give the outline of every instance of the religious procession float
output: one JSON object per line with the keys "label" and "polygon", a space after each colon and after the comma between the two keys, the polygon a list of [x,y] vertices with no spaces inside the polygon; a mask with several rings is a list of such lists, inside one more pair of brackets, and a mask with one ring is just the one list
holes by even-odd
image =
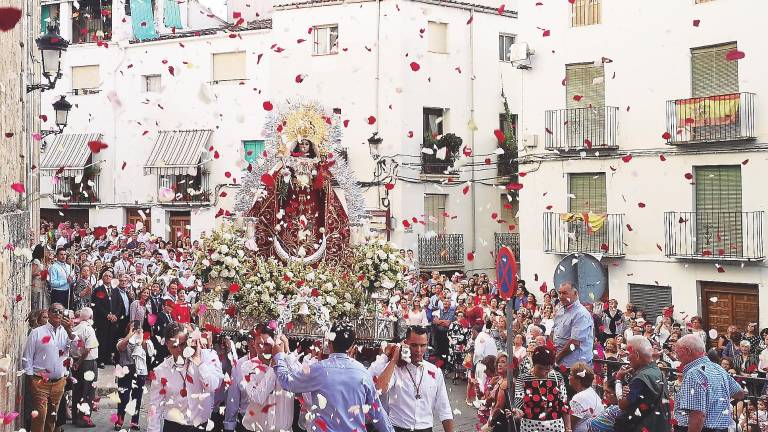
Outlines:
{"label": "religious procession float", "polygon": [[[358,339],[374,343],[393,338],[393,320],[378,317],[379,299],[389,299],[393,291],[403,289],[403,260],[394,246],[382,240],[364,235],[362,228],[365,217],[364,199],[356,179],[340,153],[341,125],[316,102],[290,101],[270,112],[265,129],[265,149],[249,167],[235,201],[234,214],[203,239],[204,249],[196,257],[194,271],[204,282],[202,317],[205,327],[226,333],[248,330],[257,322],[267,322],[278,331],[294,337],[323,337],[334,319],[347,318],[357,327]],[[343,204],[337,190],[343,195]]]}

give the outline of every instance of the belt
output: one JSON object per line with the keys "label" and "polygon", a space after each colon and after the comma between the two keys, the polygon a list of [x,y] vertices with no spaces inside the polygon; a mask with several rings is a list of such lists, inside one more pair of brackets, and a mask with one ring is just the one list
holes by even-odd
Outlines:
{"label": "belt", "polygon": [[56,383],[65,378],[63,377],[55,378],[44,378],[38,375],[32,375],[33,380],[35,378],[42,380],[44,380],[48,383]]}
{"label": "belt", "polygon": [[393,426],[395,432],[432,432],[432,428],[415,429],[411,428],[404,428],[396,426]]}

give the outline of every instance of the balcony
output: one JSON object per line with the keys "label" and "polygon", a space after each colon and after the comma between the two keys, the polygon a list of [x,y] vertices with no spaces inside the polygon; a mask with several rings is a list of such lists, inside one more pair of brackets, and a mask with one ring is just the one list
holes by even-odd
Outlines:
{"label": "balcony", "polygon": [[703,211],[701,212],[666,212],[664,217],[665,227],[665,256],[673,258],[703,259],[745,261],[756,261],[765,259],[763,244],[762,228],[764,211],[744,212],[725,212]]}
{"label": "balcony", "polygon": [[418,259],[420,270],[443,270],[462,269],[464,266],[464,243],[463,234],[439,234],[435,236],[428,236],[419,235],[418,240]]}
{"label": "balcony", "polygon": [[667,143],[672,145],[694,143],[701,143],[755,139],[757,131],[756,124],[757,99],[754,93],[736,93],[698,98],[683,99],[667,101],[666,114],[667,132],[669,136]]}
{"label": "balcony", "polygon": [[519,264],[520,258],[520,233],[494,233],[495,247],[495,256],[498,256],[499,251],[501,247],[506,246],[510,248],[513,252],[516,259]]}
{"label": "balcony", "polygon": [[92,205],[100,202],[98,194],[99,188],[99,176],[96,175],[90,178],[84,176],[79,183],[77,177],[60,177],[58,182],[53,184],[53,194],[55,203],[59,205]]}
{"label": "balcony", "polygon": [[597,150],[614,149],[618,147],[617,138],[617,119],[618,107],[604,107],[578,108],[554,110],[546,110],[545,115],[545,150],[567,151]]}
{"label": "balcony", "polygon": [[[624,214],[603,214],[559,213],[545,212],[543,218],[544,252],[556,254],[584,253],[599,254],[608,257],[625,257],[623,237],[625,226],[623,220]],[[588,221],[584,221],[586,215]]]}
{"label": "balcony", "polygon": [[209,174],[207,171],[199,170],[197,175],[193,176],[185,175],[158,175],[158,188],[169,188],[176,192],[173,199],[163,203],[167,205],[206,205],[210,204],[211,198],[211,191],[209,187]]}

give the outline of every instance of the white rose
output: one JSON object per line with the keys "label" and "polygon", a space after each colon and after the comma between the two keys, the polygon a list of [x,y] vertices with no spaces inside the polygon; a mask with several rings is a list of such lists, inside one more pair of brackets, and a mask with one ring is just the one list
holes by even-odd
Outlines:
{"label": "white rose", "polygon": [[220,256],[217,252],[213,252],[210,257],[212,260],[217,261],[219,260]]}
{"label": "white rose", "polygon": [[221,245],[219,249],[219,251],[223,254],[227,254],[229,251],[229,247],[226,245]]}
{"label": "white rose", "polygon": [[209,275],[210,278],[216,278],[218,277],[218,273],[214,270],[212,270]]}
{"label": "white rose", "polygon": [[237,253],[238,257],[241,258],[244,256],[244,251],[241,249],[242,250],[238,250]]}
{"label": "white rose", "polygon": [[367,252],[369,253],[366,253],[365,257],[369,259],[373,257],[373,253],[371,252]]}
{"label": "white rose", "polygon": [[315,273],[313,272],[309,272],[311,273],[306,274],[305,279],[308,281],[313,281],[315,278]]}
{"label": "white rose", "polygon": [[265,302],[270,302],[271,300],[269,293],[266,293],[266,292],[261,296],[261,300]]}
{"label": "white rose", "polygon": [[327,296],[326,299],[327,303],[333,306],[334,305],[338,302],[337,301],[334,297],[330,296]]}
{"label": "white rose", "polygon": [[323,285],[323,289],[328,290],[332,290],[333,288],[333,287],[332,283],[329,282]]}
{"label": "white rose", "polygon": [[210,261],[206,259],[205,258],[202,262],[202,264],[206,267],[210,266]]}
{"label": "white rose", "polygon": [[381,270],[384,271],[385,271],[389,270],[389,266],[386,262],[381,265]]}

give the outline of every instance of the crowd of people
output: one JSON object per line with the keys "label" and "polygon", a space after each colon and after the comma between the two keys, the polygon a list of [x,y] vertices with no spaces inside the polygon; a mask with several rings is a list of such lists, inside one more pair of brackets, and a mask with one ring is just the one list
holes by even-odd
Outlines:
{"label": "crowd of people", "polygon": [[[768,431],[765,376],[768,371],[768,331],[750,322],[743,330],[732,325],[724,335],[704,329],[701,317],[681,317],[670,305],[656,318],[631,304],[620,307],[616,299],[581,304],[577,287],[567,283],[545,293],[530,293],[521,279],[512,298],[504,302],[488,274],[421,274],[411,251],[402,250],[407,287],[381,303],[378,315],[393,322],[396,339],[369,359],[356,349],[354,328],[337,322],[329,344],[289,341],[266,322],[249,331],[226,336],[198,321],[199,294],[206,286],[192,274],[193,251],[205,245],[186,238],[172,245],[138,225],[103,229],[64,223],[56,227],[43,223],[40,254],[36,253],[39,278],[48,286],[51,306],[32,314],[23,364],[29,387],[28,430],[51,432],[69,417],[77,427],[95,427],[90,415],[96,410],[94,384],[105,365],[114,365],[120,402],[112,420],[115,430],[139,430],[143,394],[149,392],[148,429],[153,431],[232,430],[303,430],[344,431],[361,430],[431,431],[436,416],[447,432],[455,430],[445,380],[466,381],[466,409],[477,410],[477,428],[486,431],[506,431],[511,425],[524,432],[619,431]],[[511,357],[507,356],[507,340],[512,341]]]}

